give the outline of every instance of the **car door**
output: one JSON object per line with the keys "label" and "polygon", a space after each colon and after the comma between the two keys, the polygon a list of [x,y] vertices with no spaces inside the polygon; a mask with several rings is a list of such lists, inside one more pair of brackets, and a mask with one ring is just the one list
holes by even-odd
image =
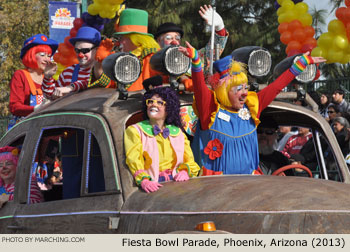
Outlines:
{"label": "car door", "polygon": [[[118,226],[119,211],[123,202],[114,147],[109,128],[105,120],[99,115],[90,113],[68,112],[66,113],[55,113],[33,117],[24,122],[31,130],[31,139],[23,145],[23,159],[18,168],[19,173],[15,191],[16,206],[10,231],[18,233],[111,233],[115,232]],[[62,161],[62,168],[63,178],[61,182],[55,183],[49,183],[52,175],[52,165],[49,161],[53,150],[60,154]],[[42,195],[43,201],[38,203],[31,203],[31,196],[38,186]],[[52,148],[55,144],[57,148]]]}

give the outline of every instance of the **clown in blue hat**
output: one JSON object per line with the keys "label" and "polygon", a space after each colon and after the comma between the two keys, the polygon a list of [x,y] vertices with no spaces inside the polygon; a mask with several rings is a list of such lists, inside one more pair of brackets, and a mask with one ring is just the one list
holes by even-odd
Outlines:
{"label": "clown in blue hat", "polygon": [[103,72],[101,62],[97,60],[97,55],[101,40],[101,35],[99,31],[89,26],[82,26],[77,32],[76,36],[68,40],[73,46],[79,63],[68,67],[60,74],[58,80],[54,80],[53,77],[57,70],[57,66],[55,62],[52,62],[45,68],[42,86],[43,93],[46,98],[53,100],[72,92],[84,90],[88,88],[97,86],[102,87],[106,87],[111,85],[111,81]]}
{"label": "clown in blue hat", "polygon": [[179,49],[182,53],[192,59],[192,75],[194,82],[194,93],[195,101],[193,105],[199,119],[198,125],[194,139],[193,151],[197,162],[202,169],[200,174],[205,175],[234,174],[262,174],[258,166],[259,162],[259,155],[256,129],[260,122],[259,118],[262,110],[270,104],[281,90],[287,86],[292,80],[306,68],[308,64],[318,63],[326,61],[321,57],[311,57],[307,55],[303,55],[290,69],[288,69],[272,83],[258,93],[249,90],[248,81],[245,65],[236,61],[230,56],[225,57],[215,62],[213,66],[217,72],[218,78],[213,78],[210,80],[211,90],[207,87],[203,73],[201,61],[198,56],[198,52],[186,41],[187,48],[181,46]]}
{"label": "clown in blue hat", "polygon": [[49,39],[45,34],[37,34],[25,40],[20,53],[20,57],[25,68],[14,72],[10,84],[10,98],[9,107],[12,114],[11,122],[8,128],[11,128],[21,117],[29,115],[31,113],[43,103],[43,97],[41,87],[41,82],[42,84],[44,70],[51,61],[51,58],[58,48],[58,44],[55,40]]}

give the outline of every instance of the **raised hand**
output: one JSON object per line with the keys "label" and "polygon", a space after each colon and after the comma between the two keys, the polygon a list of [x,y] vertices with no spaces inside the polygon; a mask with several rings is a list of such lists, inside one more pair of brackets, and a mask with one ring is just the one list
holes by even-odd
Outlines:
{"label": "raised hand", "polygon": [[[205,20],[207,24],[211,26],[213,22],[213,8],[210,6],[205,5],[200,7],[199,13],[204,20]],[[219,31],[223,29],[224,27],[224,23],[222,17],[216,12],[215,11],[214,18],[214,24],[215,30]]]}
{"label": "raised hand", "polygon": [[46,66],[44,70],[44,74],[45,78],[49,79],[56,73],[57,69],[57,63],[55,62],[48,61]]}

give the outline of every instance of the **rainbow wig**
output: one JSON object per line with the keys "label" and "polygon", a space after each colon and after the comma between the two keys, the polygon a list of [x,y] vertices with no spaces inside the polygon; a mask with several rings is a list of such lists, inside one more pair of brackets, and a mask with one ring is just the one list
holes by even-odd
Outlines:
{"label": "rainbow wig", "polygon": [[248,84],[248,78],[246,72],[246,67],[243,63],[233,60],[231,54],[219,60],[215,61],[213,66],[220,75],[220,79],[212,84],[212,87],[220,104],[227,107],[231,107],[232,105],[228,97],[228,92],[234,87],[244,84]]}
{"label": "rainbow wig", "polygon": [[154,48],[159,49],[160,47],[158,43],[154,40],[154,38],[148,35],[146,35],[135,33],[131,33],[122,35],[128,37],[135,46],[137,46],[137,50],[136,48],[132,53],[135,55],[141,55],[142,51],[147,48]]}
{"label": "rainbow wig", "polygon": [[10,146],[0,147],[0,161],[9,160],[11,161],[17,166],[19,154],[19,149],[15,147]]}
{"label": "rainbow wig", "polygon": [[29,49],[25,54],[22,59],[22,62],[26,68],[37,69],[38,67],[37,61],[35,56],[36,56],[37,53],[42,52],[46,53],[50,55],[52,54],[52,50],[50,46],[46,45],[38,45]]}
{"label": "rainbow wig", "polygon": [[166,109],[167,117],[165,121],[165,123],[169,125],[169,124],[174,125],[182,129],[183,127],[181,118],[180,113],[180,102],[178,97],[176,93],[172,88],[168,87],[160,87],[149,90],[145,93],[143,97],[143,110],[144,118],[148,120],[146,100],[151,98],[155,95],[157,95],[163,99],[166,103]]}

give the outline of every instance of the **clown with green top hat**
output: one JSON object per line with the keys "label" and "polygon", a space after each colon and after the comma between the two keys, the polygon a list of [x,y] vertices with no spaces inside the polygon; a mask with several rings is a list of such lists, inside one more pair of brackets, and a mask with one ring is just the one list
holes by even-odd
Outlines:
{"label": "clown with green top hat", "polygon": [[129,91],[135,91],[142,90],[143,86],[142,84],[144,80],[157,75],[161,75],[161,73],[153,70],[150,65],[150,60],[154,53],[158,51],[160,48],[158,44],[154,39],[152,34],[148,33],[148,13],[144,10],[128,8],[121,12],[120,16],[115,25],[115,29],[116,31],[113,35],[114,37],[118,37],[120,42],[120,48],[122,52],[129,52],[133,54],[138,57],[142,65],[142,72],[139,78],[126,89]]}

